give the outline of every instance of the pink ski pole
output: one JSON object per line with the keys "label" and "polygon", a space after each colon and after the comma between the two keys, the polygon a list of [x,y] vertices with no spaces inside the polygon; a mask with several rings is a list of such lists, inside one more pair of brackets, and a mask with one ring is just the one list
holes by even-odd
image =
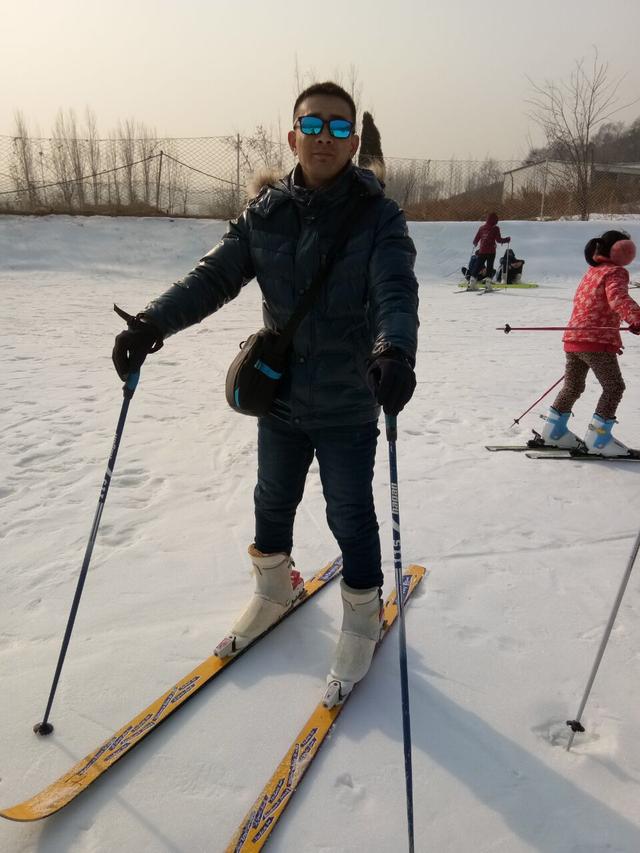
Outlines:
{"label": "pink ski pole", "polygon": [[567,330],[576,331],[601,331],[605,330],[618,331],[630,331],[630,327],[511,327],[508,323],[503,327],[496,327],[496,330],[503,331],[507,334],[512,331],[563,331]]}
{"label": "pink ski pole", "polygon": [[515,418],[513,422],[510,426],[510,428],[515,425],[520,423],[521,418],[522,418],[527,414],[559,384],[564,380],[564,373],[560,378],[535,401],[530,407],[517,418]]}

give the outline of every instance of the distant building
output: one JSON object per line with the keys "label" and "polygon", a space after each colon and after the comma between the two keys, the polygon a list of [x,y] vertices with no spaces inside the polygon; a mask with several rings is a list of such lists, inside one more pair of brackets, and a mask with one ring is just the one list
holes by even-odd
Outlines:
{"label": "distant building", "polygon": [[[563,161],[553,160],[545,160],[525,165],[508,170],[503,173],[503,180],[502,197],[503,201],[530,192],[545,194],[558,190],[566,190],[573,186],[573,170],[571,165]],[[593,163],[591,167],[590,181],[592,185],[598,177],[605,175],[618,181],[623,176],[628,176],[640,178],[640,163],[625,163],[597,164]]]}
{"label": "distant building", "polygon": [[565,188],[572,182],[572,170],[570,164],[562,161],[552,160],[545,160],[525,165],[503,172],[503,200],[531,192],[545,194],[553,188]]}

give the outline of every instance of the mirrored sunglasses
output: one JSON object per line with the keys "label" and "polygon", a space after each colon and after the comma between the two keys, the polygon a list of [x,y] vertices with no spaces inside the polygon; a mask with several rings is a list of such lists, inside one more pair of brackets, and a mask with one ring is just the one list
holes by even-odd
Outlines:
{"label": "mirrored sunglasses", "polygon": [[338,139],[344,139],[349,138],[353,131],[353,122],[345,119],[333,119],[326,121],[320,117],[313,115],[308,115],[298,118],[297,123],[302,133],[306,135],[320,135],[325,125],[327,125],[331,136]]}

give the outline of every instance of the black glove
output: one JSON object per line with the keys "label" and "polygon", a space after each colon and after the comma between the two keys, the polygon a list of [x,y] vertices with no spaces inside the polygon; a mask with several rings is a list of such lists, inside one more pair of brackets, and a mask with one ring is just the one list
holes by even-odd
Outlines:
{"label": "black glove", "polygon": [[386,415],[397,416],[411,398],[417,385],[414,371],[407,357],[398,349],[390,348],[372,360],[367,371],[367,382],[378,403],[382,406]]}
{"label": "black glove", "polygon": [[640,335],[640,324],[636,324],[632,323],[628,326],[630,332],[635,335]]}
{"label": "black glove", "polygon": [[112,359],[116,370],[121,379],[126,382],[129,373],[138,371],[149,353],[157,352],[163,345],[163,336],[156,326],[144,319],[142,315],[132,316],[114,306],[114,310],[127,321],[128,329],[122,332],[116,336],[112,355]]}

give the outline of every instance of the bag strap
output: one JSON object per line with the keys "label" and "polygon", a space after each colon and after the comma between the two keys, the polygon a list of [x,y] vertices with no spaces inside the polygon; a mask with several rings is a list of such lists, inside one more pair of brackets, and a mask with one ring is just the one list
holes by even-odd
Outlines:
{"label": "bag strap", "polygon": [[337,231],[339,236],[325,257],[315,278],[296,306],[292,315],[278,337],[276,348],[279,352],[284,352],[290,344],[298,327],[311,308],[327,278],[335,261],[337,256],[345,246],[353,231],[353,226],[367,207],[368,197],[359,195],[354,203],[348,206],[346,213],[341,219]]}

